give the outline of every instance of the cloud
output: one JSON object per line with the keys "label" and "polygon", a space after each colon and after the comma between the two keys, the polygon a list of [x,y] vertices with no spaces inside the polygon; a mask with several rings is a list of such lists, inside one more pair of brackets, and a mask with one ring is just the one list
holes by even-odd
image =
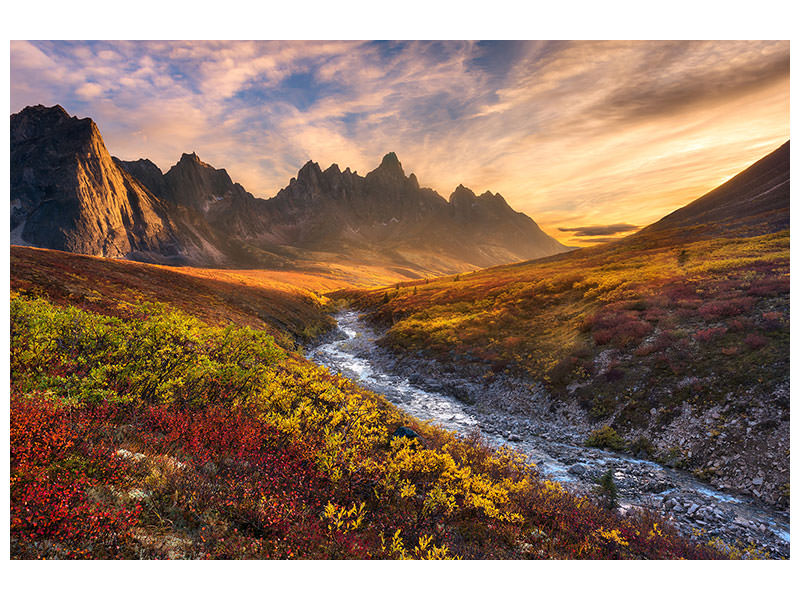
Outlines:
{"label": "cloud", "polygon": [[103,94],[103,87],[100,85],[95,83],[87,82],[82,85],[76,89],[75,93],[80,97],[85,100],[90,100],[99,96]]}
{"label": "cloud", "polygon": [[195,150],[205,161],[224,169],[256,195],[270,198],[309,159],[367,172],[389,151],[397,152],[407,172],[415,172],[420,182],[447,196],[460,182],[472,189],[500,191],[514,208],[528,212],[542,227],[567,240],[571,223],[649,223],[704,193],[784,142],[789,136],[789,43],[780,41],[662,42],[592,41],[482,42],[240,41],[59,42],[11,42],[11,107],[14,112],[30,104],[61,104],[71,113],[96,119],[110,152],[124,159],[148,157],[166,170],[185,152]]}
{"label": "cloud", "polygon": [[606,236],[626,232],[638,230],[640,226],[622,223],[618,224],[606,225],[596,225],[573,227],[558,227],[559,231],[566,232],[572,232],[577,236]]}
{"label": "cloud", "polygon": [[590,245],[608,243],[612,242],[617,241],[622,238],[618,237],[609,236],[611,237],[596,237],[589,240],[579,237],[570,239],[569,242],[573,245],[585,246]]}

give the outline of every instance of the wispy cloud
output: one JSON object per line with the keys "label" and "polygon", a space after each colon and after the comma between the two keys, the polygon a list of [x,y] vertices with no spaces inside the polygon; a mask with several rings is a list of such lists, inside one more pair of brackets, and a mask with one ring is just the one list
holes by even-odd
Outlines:
{"label": "wispy cloud", "polygon": [[582,238],[578,237],[572,238],[566,242],[569,245],[578,246],[582,246],[600,244],[608,243],[620,240],[622,238],[618,236],[602,236],[600,237],[594,237],[589,240]]}
{"label": "wispy cloud", "polygon": [[641,226],[621,223],[622,224],[602,225],[596,225],[573,227],[559,227],[558,230],[564,232],[572,232],[577,236],[581,237],[592,236],[608,236],[616,234],[638,230]]}
{"label": "wispy cloud", "polygon": [[166,170],[183,152],[195,150],[206,161],[223,168],[255,194],[271,197],[309,159],[364,171],[375,167],[384,153],[395,150],[406,169],[446,196],[459,182],[475,189],[501,192],[515,208],[528,213],[549,231],[564,240],[577,223],[649,223],[702,194],[782,143],[789,137],[789,42],[334,42],[11,42],[11,107],[14,112],[29,104],[60,104],[72,113],[96,119],[111,152],[126,160],[147,156]]}

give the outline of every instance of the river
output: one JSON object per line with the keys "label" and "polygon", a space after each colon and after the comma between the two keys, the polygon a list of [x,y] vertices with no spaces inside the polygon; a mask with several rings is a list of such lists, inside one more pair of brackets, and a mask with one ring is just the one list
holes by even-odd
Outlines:
{"label": "river", "polygon": [[699,530],[702,538],[718,537],[731,544],[735,540],[752,544],[774,557],[789,557],[789,516],[749,497],[719,492],[684,471],[666,467],[651,461],[579,445],[573,436],[559,435],[558,431],[542,431],[540,427],[516,427],[513,434],[505,430],[506,418],[504,414],[488,414],[445,394],[428,391],[410,381],[407,377],[389,372],[380,357],[386,353],[375,344],[378,336],[353,310],[337,313],[338,331],[307,352],[308,358],[382,395],[401,409],[419,420],[431,422],[461,435],[477,432],[492,446],[506,445],[527,455],[536,466],[542,476],[558,482],[571,491],[582,494],[590,493],[598,476],[609,469],[613,471],[622,511],[639,506],[660,512],[688,536]]}

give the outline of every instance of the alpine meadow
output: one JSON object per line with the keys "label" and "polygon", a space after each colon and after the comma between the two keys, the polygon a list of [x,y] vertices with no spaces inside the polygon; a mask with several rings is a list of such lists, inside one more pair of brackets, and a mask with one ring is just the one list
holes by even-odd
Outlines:
{"label": "alpine meadow", "polygon": [[790,555],[790,174],[788,41],[586,41],[515,42],[203,41],[12,41],[10,140],[10,559],[300,559],[305,560],[788,559]]}

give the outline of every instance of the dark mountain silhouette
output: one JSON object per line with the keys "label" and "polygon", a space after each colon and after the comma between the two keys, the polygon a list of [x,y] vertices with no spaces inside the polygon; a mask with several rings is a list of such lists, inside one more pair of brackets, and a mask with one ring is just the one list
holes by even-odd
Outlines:
{"label": "dark mountain silhouette", "polygon": [[256,199],[224,171],[202,162],[195,153],[185,155],[165,173],[149,160],[123,161],[111,158],[92,119],[71,118],[61,107],[28,107],[11,118],[12,196],[12,242],[80,253],[176,264],[237,267],[282,266],[308,256],[327,256],[357,262],[363,259],[394,264],[418,272],[443,273],[541,257],[569,249],[543,232],[530,217],[513,210],[500,195],[487,192],[479,196],[459,185],[448,201],[431,189],[420,187],[415,174],[406,175],[395,153],[386,154],[379,166],[364,177],[334,164],[324,171],[310,160],[272,200]]}
{"label": "dark mountain silhouette", "polygon": [[324,171],[314,162],[307,163],[293,180],[270,201],[267,229],[274,243],[325,250],[337,245],[347,251],[381,248],[401,261],[418,262],[422,254],[484,266],[545,256],[566,250],[564,246],[545,234],[529,217],[510,208],[502,197],[488,193],[476,198],[472,192],[460,186],[448,201],[431,189],[420,187],[415,174],[406,176],[395,153],[388,153],[379,166],[363,177],[334,165]]}

